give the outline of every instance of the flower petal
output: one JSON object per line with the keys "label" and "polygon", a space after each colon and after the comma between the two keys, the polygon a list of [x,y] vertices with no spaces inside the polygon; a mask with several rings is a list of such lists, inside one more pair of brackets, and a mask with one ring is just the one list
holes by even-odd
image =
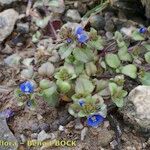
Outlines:
{"label": "flower petal", "polygon": [[99,126],[104,120],[104,116],[103,118],[102,116],[98,114],[94,114],[94,115],[88,117],[87,122],[88,126],[95,127]]}

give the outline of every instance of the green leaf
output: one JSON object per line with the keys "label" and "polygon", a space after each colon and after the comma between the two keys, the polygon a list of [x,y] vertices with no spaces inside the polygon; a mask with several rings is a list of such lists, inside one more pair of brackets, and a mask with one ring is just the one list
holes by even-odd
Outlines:
{"label": "green leaf", "polygon": [[92,51],[93,50],[88,49],[90,48],[83,49],[85,48],[76,48],[73,52],[75,59],[82,62],[86,63],[92,61],[94,59],[94,55]]}
{"label": "green leaf", "polygon": [[116,92],[118,87],[117,84],[112,82],[113,83],[109,83],[109,87],[111,95],[113,96]]}
{"label": "green leaf", "polygon": [[126,46],[122,47],[120,50],[119,48],[118,55],[120,59],[120,60],[125,61],[132,61],[132,58],[130,54],[129,54]]}
{"label": "green leaf", "polygon": [[93,89],[94,91],[94,86],[91,81],[85,78],[78,78],[76,82],[75,89],[76,93],[84,93],[82,94],[87,93],[89,94],[92,93]]}
{"label": "green leaf", "polygon": [[150,73],[149,72],[145,72],[143,76],[141,77],[140,78],[141,83],[144,85],[150,86]]}
{"label": "green leaf", "polygon": [[71,54],[74,49],[73,45],[69,46],[65,45],[61,47],[60,46],[59,53],[61,57],[61,59],[64,59],[71,55]]}
{"label": "green leaf", "polygon": [[47,103],[51,106],[53,106],[53,107],[58,105],[59,101],[59,96],[56,90],[56,87],[52,87],[48,89],[47,89],[42,92],[44,100],[48,102]]}
{"label": "green leaf", "polygon": [[147,52],[144,56],[147,63],[150,63],[150,52]]}
{"label": "green leaf", "polygon": [[117,99],[113,99],[113,101],[116,105],[118,107],[123,107],[124,103],[124,99],[123,98],[119,99],[115,98]]}
{"label": "green leaf", "polygon": [[115,39],[119,41],[122,41],[123,39],[123,37],[121,33],[117,31],[115,33]]}
{"label": "green leaf", "polygon": [[150,50],[150,44],[143,44],[144,48],[146,48],[149,52]]}
{"label": "green leaf", "polygon": [[84,63],[79,61],[77,61],[73,64],[75,64],[74,69],[75,67],[75,73],[78,75],[83,72],[84,68]]}
{"label": "green leaf", "polygon": [[105,56],[105,60],[108,65],[112,68],[118,68],[119,67],[121,63],[117,55],[115,54],[108,54]]}
{"label": "green leaf", "polygon": [[95,64],[93,63],[95,62],[90,62],[85,64],[85,69],[88,76],[95,75],[97,71],[97,68]]}
{"label": "green leaf", "polygon": [[59,80],[58,79],[56,83],[62,93],[66,93],[70,91],[71,87],[70,83],[66,81]]}
{"label": "green leaf", "polygon": [[142,34],[141,33],[136,30],[137,31],[134,31],[131,35],[132,38],[136,41],[142,41],[146,39],[142,36]]}
{"label": "green leaf", "polygon": [[87,45],[91,48],[91,47],[97,49],[97,50],[101,50],[105,47],[103,46],[104,42],[103,40],[99,35],[98,38],[95,40],[89,41]]}
{"label": "green leaf", "polygon": [[78,104],[74,103],[70,105],[68,109],[68,111],[72,116],[77,117],[78,117],[78,113],[80,110],[80,106]]}
{"label": "green leaf", "polygon": [[137,77],[137,67],[134,65],[133,64],[129,64],[129,65],[124,66],[121,71],[124,75],[128,76],[134,79]]}

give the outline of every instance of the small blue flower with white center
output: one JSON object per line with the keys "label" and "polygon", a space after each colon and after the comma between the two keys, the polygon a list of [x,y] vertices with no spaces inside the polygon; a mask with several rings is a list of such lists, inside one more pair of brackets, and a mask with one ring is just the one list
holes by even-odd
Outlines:
{"label": "small blue flower with white center", "polygon": [[29,94],[33,93],[34,89],[34,87],[32,83],[28,81],[25,82],[20,85],[20,89],[23,93],[28,94]]}
{"label": "small blue flower with white center", "polygon": [[82,99],[79,100],[79,104],[82,108],[83,107],[85,103],[86,102]]}
{"label": "small blue flower with white center", "polygon": [[88,42],[86,41],[90,38],[89,37],[88,35],[82,27],[77,27],[75,30],[75,34],[77,38],[79,43],[83,43]]}
{"label": "small blue flower with white center", "polygon": [[140,33],[146,33],[147,32],[147,28],[143,27],[142,26],[139,30]]}
{"label": "small blue flower with white center", "polygon": [[71,43],[72,41],[72,39],[71,38],[67,38],[67,43]]}
{"label": "small blue flower with white center", "polygon": [[87,118],[87,125],[93,127],[97,127],[104,121],[104,117],[99,114],[95,114],[90,116]]}

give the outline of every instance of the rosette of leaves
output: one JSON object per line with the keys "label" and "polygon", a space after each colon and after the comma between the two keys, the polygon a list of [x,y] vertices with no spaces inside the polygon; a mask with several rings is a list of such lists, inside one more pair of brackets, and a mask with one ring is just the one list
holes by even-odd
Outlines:
{"label": "rosette of leaves", "polygon": [[51,106],[57,106],[59,103],[59,95],[57,91],[57,87],[55,83],[52,81],[47,80],[49,79],[45,79],[41,80],[39,85],[40,89],[40,91],[39,96],[43,97],[46,102]]}
{"label": "rosette of leaves", "polygon": [[89,46],[91,48],[98,50],[102,50],[104,47],[105,42],[100,35],[98,35],[96,30],[93,28],[91,28],[89,35],[90,35],[90,39],[87,44],[87,46]]}
{"label": "rosette of leaves", "polygon": [[74,103],[70,105],[68,110],[71,115],[75,117],[88,117],[90,115],[97,113],[102,114],[105,118],[106,116],[107,110],[106,105],[105,105],[103,100],[102,97],[98,96],[87,96],[86,98],[82,99],[74,100]]}
{"label": "rosette of leaves", "polygon": [[111,94],[111,98],[113,102],[118,106],[116,107],[123,107],[124,101],[124,99],[127,95],[127,91],[123,90],[123,86],[120,86],[113,82],[110,82],[109,85],[109,89]]}
{"label": "rosette of leaves", "polygon": [[60,68],[60,70],[56,73],[54,77],[57,79],[56,84],[57,85],[60,92],[62,93],[66,93],[70,91],[71,89],[72,83],[71,81],[76,78],[76,74],[73,66],[68,64]]}

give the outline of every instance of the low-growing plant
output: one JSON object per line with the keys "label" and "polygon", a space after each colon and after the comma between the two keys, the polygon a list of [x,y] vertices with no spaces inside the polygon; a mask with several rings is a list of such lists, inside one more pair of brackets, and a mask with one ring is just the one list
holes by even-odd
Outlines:
{"label": "low-growing plant", "polygon": [[[76,27],[71,27],[63,26],[60,32],[60,37],[62,38],[62,42],[57,45],[54,48],[58,53],[61,59],[59,62],[51,64],[50,59],[45,60],[45,65],[42,69],[43,64],[39,64],[38,59],[35,61],[37,62],[39,71],[35,73],[33,78],[38,85],[36,88],[29,80],[22,83],[15,93],[21,105],[26,104],[29,106],[36,104],[36,96],[42,97],[52,106],[59,106],[61,100],[71,104],[68,109],[69,113],[75,117],[86,117],[88,126],[95,127],[102,123],[107,114],[107,103],[114,103],[118,107],[123,107],[124,103],[124,99],[128,93],[124,86],[127,82],[127,78],[138,81],[145,85],[150,85],[150,74],[149,70],[150,56],[150,50],[149,37],[150,33],[149,28],[142,28],[132,31],[131,37],[127,37],[118,31],[116,31],[112,40],[107,40],[106,37],[99,35],[95,29],[91,28],[89,32],[85,31],[80,25],[76,25]],[[52,50],[48,52],[45,50],[51,57]]]}

